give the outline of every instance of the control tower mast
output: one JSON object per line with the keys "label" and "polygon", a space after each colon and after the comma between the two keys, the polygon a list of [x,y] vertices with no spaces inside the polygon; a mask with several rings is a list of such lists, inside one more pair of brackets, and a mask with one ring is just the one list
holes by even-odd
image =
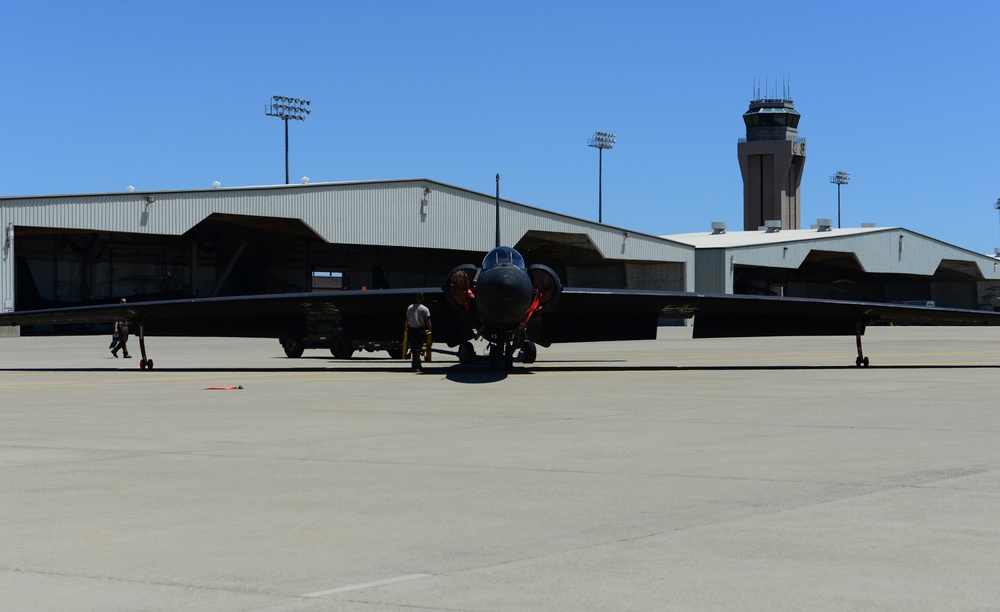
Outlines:
{"label": "control tower mast", "polygon": [[744,231],[754,231],[764,226],[766,221],[781,220],[781,229],[799,229],[801,225],[800,185],[805,161],[806,142],[798,136],[797,128],[800,117],[788,95],[787,86],[784,97],[760,97],[750,102],[749,108],[743,115],[747,136],[740,139],[737,150],[744,186]]}

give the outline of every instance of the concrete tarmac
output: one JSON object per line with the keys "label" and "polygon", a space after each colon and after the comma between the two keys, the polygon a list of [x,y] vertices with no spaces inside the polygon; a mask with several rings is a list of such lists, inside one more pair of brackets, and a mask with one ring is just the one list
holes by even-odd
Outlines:
{"label": "concrete tarmac", "polygon": [[692,340],[688,328],[664,328],[657,341],[569,345],[540,349],[538,362],[506,374],[461,367],[453,356],[440,355],[419,375],[381,353],[339,362],[322,350],[287,360],[274,340],[150,338],[155,371],[142,372],[137,361],[112,358],[104,336],[0,339],[0,610],[520,611],[525,610],[963,610],[1000,608],[1000,412],[997,405],[1000,329],[870,328],[864,342],[873,366],[857,369],[853,337]]}

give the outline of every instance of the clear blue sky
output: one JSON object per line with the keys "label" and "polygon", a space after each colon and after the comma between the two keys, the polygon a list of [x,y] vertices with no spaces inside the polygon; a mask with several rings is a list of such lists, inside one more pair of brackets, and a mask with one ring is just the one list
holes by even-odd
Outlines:
{"label": "clear blue sky", "polygon": [[779,94],[784,80],[802,117],[798,133],[808,141],[801,219],[836,218],[836,188],[828,178],[838,170],[851,171],[851,183],[843,188],[843,226],[897,225],[985,254],[1000,246],[1000,93],[1000,2],[743,2],[523,1],[362,2],[64,1],[37,0],[6,5],[0,31],[4,109],[0,116],[0,196],[52,194],[209,188],[216,179],[226,187],[284,183],[283,123],[263,113],[272,94],[311,99],[312,116],[290,125],[291,176],[316,182],[408,178],[427,178],[491,194],[499,171],[505,199],[596,221],[598,152],[586,145],[595,129],[617,133],[617,146],[604,154],[604,222],[656,235],[710,230],[712,220],[742,226],[742,185],[736,153],[737,139],[745,134],[741,118],[759,80]]}

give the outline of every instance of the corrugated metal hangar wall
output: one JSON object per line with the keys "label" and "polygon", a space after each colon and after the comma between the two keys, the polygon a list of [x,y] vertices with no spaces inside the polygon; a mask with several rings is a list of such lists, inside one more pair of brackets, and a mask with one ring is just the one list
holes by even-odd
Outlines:
{"label": "corrugated metal hangar wall", "polygon": [[[478,263],[495,242],[494,197],[423,179],[182,191],[0,198],[0,215],[7,228],[0,271],[0,294],[5,310],[34,308],[60,302],[114,301],[120,296],[148,299],[187,296],[234,295],[327,289],[438,286],[450,268],[461,263]],[[553,266],[567,285],[693,290],[693,247],[501,200],[501,240],[518,248],[530,262]]]}
{"label": "corrugated metal hangar wall", "polygon": [[972,252],[899,227],[861,228],[689,234],[667,237],[696,247],[696,289],[703,292],[776,295],[814,298],[882,302],[932,302],[940,306],[974,309],[994,309],[1000,296],[1000,259]]}

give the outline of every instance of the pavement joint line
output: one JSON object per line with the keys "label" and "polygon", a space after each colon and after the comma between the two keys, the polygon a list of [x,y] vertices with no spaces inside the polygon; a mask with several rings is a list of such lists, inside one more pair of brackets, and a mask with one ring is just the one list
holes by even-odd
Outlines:
{"label": "pavement joint line", "polygon": [[303,594],[299,597],[308,598],[320,598],[341,593],[368,589],[409,581],[431,577],[433,574],[414,574],[404,575],[372,582],[349,585],[332,589]]}

